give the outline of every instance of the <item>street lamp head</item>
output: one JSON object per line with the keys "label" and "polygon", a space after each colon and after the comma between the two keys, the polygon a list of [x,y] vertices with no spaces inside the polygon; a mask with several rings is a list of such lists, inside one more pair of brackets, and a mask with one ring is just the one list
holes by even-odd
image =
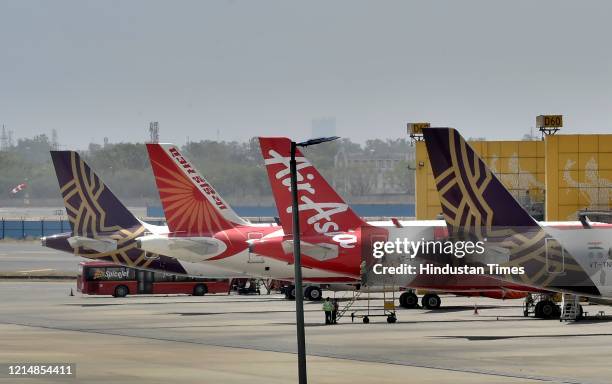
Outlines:
{"label": "street lamp head", "polygon": [[313,145],[321,144],[321,143],[333,141],[340,138],[340,137],[336,136],[332,136],[330,137],[322,137],[318,138],[310,139],[306,141],[298,143],[296,143],[296,146],[303,147],[305,147]]}

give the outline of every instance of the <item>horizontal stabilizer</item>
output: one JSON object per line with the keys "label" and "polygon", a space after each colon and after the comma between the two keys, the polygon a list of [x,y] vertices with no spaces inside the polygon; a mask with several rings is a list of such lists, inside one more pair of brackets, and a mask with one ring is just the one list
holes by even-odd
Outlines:
{"label": "horizontal stabilizer", "polygon": [[137,247],[148,252],[163,254],[173,254],[178,258],[187,261],[194,262],[198,262],[206,260],[223,253],[227,248],[224,242],[211,237],[171,237],[156,235],[148,235],[137,239]]}
{"label": "horizontal stabilizer", "polygon": [[[301,241],[300,246],[302,255],[304,255],[320,261],[324,261],[336,258],[339,256],[339,249],[337,244],[321,243],[317,243],[315,244]],[[284,252],[287,254],[291,254],[293,251],[293,240],[285,240],[282,244]]]}
{"label": "horizontal stabilizer", "polygon": [[110,239],[99,239],[91,238],[80,236],[74,236],[67,239],[68,242],[73,249],[82,248],[92,250],[101,253],[111,252],[117,250],[117,241]]}

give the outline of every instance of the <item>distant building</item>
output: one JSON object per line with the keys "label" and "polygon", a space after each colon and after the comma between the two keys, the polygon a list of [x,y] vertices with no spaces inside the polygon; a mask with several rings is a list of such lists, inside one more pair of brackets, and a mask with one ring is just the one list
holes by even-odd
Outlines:
{"label": "distant building", "polygon": [[[413,149],[405,153],[392,153],[378,154],[356,153],[349,153],[342,147],[334,158],[334,163],[335,169],[339,171],[334,184],[345,193],[350,194],[380,194],[388,194],[407,193],[406,189],[400,184],[393,181],[393,178],[388,177],[388,174],[396,169],[403,162],[407,166],[415,160],[415,153]],[[341,172],[342,169],[352,170],[347,172]],[[355,191],[355,189],[361,189],[361,191]]]}

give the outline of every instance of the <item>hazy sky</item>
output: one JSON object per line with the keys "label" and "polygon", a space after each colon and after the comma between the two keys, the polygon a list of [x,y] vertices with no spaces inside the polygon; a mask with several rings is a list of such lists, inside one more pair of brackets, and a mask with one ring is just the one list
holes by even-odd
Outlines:
{"label": "hazy sky", "polygon": [[159,120],[162,140],[183,144],[188,136],[193,140],[217,138],[245,140],[254,135],[290,135],[297,139],[308,138],[312,118],[336,116],[339,135],[355,140],[403,137],[407,121],[430,121],[435,125],[457,127],[467,135],[494,138],[519,138],[533,126],[537,114],[563,112],[568,133],[612,133],[612,30],[610,1],[312,1],[209,0],[205,1],[58,1],[0,0],[0,120],[20,138],[57,129],[63,148],[81,148],[91,141],[144,141],[148,136],[148,121]]}

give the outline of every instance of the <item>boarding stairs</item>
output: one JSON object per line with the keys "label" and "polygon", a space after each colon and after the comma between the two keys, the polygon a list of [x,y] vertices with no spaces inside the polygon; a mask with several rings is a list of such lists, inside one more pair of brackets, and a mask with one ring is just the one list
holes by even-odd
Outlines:
{"label": "boarding stairs", "polygon": [[340,320],[346,313],[354,304],[357,301],[361,294],[361,291],[352,291],[352,294],[348,301],[345,304],[338,312],[336,316],[336,321]]}
{"label": "boarding stairs", "polygon": [[563,294],[562,297],[560,321],[575,321],[579,319],[582,314],[580,309],[579,296],[571,294]]}

